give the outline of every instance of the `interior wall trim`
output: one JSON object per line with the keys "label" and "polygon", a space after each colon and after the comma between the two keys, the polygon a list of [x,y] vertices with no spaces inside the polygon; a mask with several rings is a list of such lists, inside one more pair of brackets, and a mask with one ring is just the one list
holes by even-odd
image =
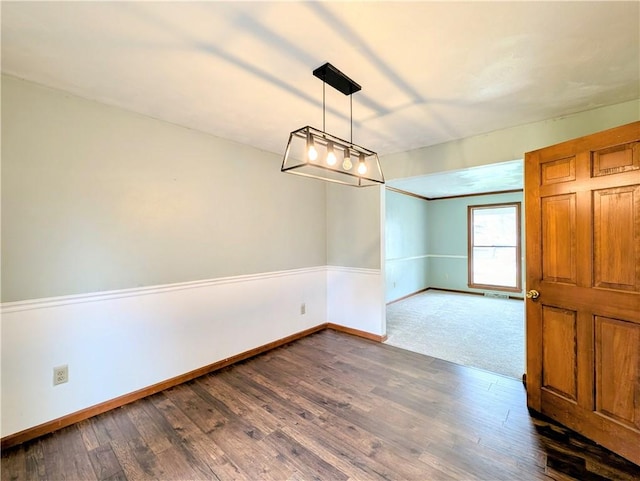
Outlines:
{"label": "interior wall trim", "polygon": [[413,260],[428,258],[448,258],[467,259],[467,255],[457,255],[435,254],[423,254],[423,255],[403,257],[389,258],[386,259],[386,262],[393,262]]}
{"label": "interior wall trim", "polygon": [[524,192],[524,189],[515,189],[495,191],[486,192],[478,193],[462,194],[449,196],[433,197],[427,197],[407,191],[387,185],[384,187],[388,190],[427,201],[445,200],[469,197],[473,197],[495,195],[505,194],[512,193]]}
{"label": "interior wall trim", "polygon": [[66,305],[109,300],[128,297],[157,294],[171,291],[202,288],[211,286],[269,279],[280,277],[326,271],[327,266],[312,267],[253,274],[233,276],[202,280],[182,282],[144,287],[139,287],[82,294],[78,294],[0,303],[0,315],[6,313],[36,309],[56,307]]}
{"label": "interior wall trim", "polygon": [[246,351],[150,386],[118,397],[24,430],[4,437],[0,441],[0,449],[6,449],[36,438],[125,405],[202,376],[208,374],[279,347],[325,329],[330,329],[378,342],[385,342],[387,335],[382,336],[351,328],[331,323],[324,323]]}
{"label": "interior wall trim", "polygon": [[409,256],[403,257],[387,258],[386,261],[389,262],[394,262],[405,261],[423,259],[428,258],[434,256],[427,254],[422,254],[424,255]]}
{"label": "interior wall trim", "polygon": [[339,272],[343,272],[355,274],[376,275],[380,275],[382,269],[376,268],[363,268],[357,267],[335,266],[329,265],[325,267],[329,270]]}
{"label": "interior wall trim", "polygon": [[[485,292],[459,290],[436,287],[428,287],[423,289],[422,289],[393,300],[386,303],[387,306],[425,292],[431,290],[441,291],[462,294],[469,294],[481,296],[485,296]],[[520,296],[508,295],[508,299],[524,301],[524,297]],[[487,289],[486,292],[496,292],[493,290]],[[385,338],[386,341],[386,335]]]}
{"label": "interior wall trim", "polygon": [[394,187],[391,186],[387,184],[385,187],[388,191],[392,191],[398,193],[412,197],[414,197],[425,201],[429,201],[433,199],[414,193]]}
{"label": "interior wall trim", "polygon": [[[430,287],[424,290],[435,290],[455,293],[466,294],[471,294],[475,295],[484,296],[486,292],[499,292],[494,289],[486,289],[481,292],[475,291],[458,290],[436,287]],[[519,300],[523,301],[524,297],[520,296],[508,295],[508,298],[514,300]]]}
{"label": "interior wall trim", "polygon": [[370,340],[381,343],[387,340],[387,334],[379,335],[356,329],[332,323],[327,323],[326,328],[345,333]]}
{"label": "interior wall trim", "polygon": [[459,198],[476,197],[514,193],[521,193],[525,191],[522,189],[509,189],[511,190],[491,191],[492,192],[479,193],[463,194],[450,196],[446,196],[430,198],[430,201],[455,199]]}
{"label": "interior wall trim", "polygon": [[397,299],[395,299],[386,303],[387,306],[405,300],[409,298],[427,291],[433,289],[429,287],[427,287],[403,296]]}

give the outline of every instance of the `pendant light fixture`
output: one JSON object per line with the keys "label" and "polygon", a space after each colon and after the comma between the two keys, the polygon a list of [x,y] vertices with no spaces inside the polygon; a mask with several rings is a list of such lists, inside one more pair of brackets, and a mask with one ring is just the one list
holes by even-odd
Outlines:
{"label": "pendant light fixture", "polygon": [[[304,127],[290,133],[283,161],[281,171],[323,180],[359,187],[370,186],[385,183],[384,178],[380,165],[377,153],[353,143],[353,109],[352,94],[361,90],[360,86],[328,62],[313,71],[313,75],[323,81],[323,129],[319,130],[309,126]],[[350,96],[350,113],[351,137],[349,141],[340,138],[325,132],[325,84],[328,84],[345,95]]]}

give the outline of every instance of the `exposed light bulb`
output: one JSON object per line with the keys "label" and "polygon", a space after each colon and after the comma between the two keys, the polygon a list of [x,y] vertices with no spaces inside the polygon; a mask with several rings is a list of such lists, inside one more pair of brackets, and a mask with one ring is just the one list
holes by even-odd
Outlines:
{"label": "exposed light bulb", "polygon": [[344,153],[344,160],[342,166],[344,170],[349,171],[353,166],[352,161],[351,163],[350,153],[348,148],[345,148]]}
{"label": "exposed light bulb", "polygon": [[331,142],[330,141],[327,145],[327,154],[326,161],[329,166],[332,166],[336,164],[337,160],[337,158],[334,151],[333,143]]}
{"label": "exposed light bulb", "polygon": [[318,153],[314,145],[310,145],[308,149],[308,156],[309,160],[314,161],[317,159],[318,155]]}
{"label": "exposed light bulb", "polygon": [[357,171],[361,176],[367,172],[367,168],[364,159],[364,154],[361,153],[359,156],[359,161]]}
{"label": "exposed light bulb", "polygon": [[313,139],[310,133],[308,133],[307,136],[307,155],[309,160],[311,161],[315,161],[318,157],[318,153],[315,147]]}

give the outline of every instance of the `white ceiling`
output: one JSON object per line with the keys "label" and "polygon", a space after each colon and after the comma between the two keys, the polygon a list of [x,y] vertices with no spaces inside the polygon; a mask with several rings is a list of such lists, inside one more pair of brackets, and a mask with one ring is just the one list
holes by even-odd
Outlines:
{"label": "white ceiling", "polygon": [[464,169],[441,172],[423,176],[403,179],[395,179],[387,182],[388,185],[397,189],[419,195],[429,199],[445,198],[454,196],[506,191],[523,189],[524,175],[523,159],[510,161],[497,163]]}
{"label": "white ceiling", "polygon": [[[279,154],[283,153],[289,132],[306,125],[322,128],[322,83],[311,71],[328,61],[363,86],[353,97],[353,141],[385,155],[640,98],[640,2],[164,2],[2,2],[2,72]],[[339,137],[349,138],[349,98],[328,87],[326,94],[326,130]]]}

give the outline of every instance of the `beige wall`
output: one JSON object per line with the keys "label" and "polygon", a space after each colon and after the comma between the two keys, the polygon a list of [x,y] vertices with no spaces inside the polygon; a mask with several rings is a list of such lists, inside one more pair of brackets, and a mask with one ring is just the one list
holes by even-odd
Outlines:
{"label": "beige wall", "polygon": [[326,265],[325,184],[280,173],[280,156],[166,123],[5,76],[2,80],[2,302],[102,291]]}

